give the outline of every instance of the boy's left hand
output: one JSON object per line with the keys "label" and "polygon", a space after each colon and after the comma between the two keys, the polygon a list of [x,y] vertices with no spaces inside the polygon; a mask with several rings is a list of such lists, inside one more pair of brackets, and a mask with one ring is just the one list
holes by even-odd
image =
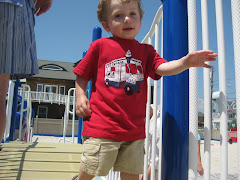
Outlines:
{"label": "boy's left hand", "polygon": [[210,61],[216,61],[217,53],[212,52],[214,51],[208,50],[202,50],[200,51],[192,52],[187,55],[186,58],[189,60],[185,61],[185,62],[187,66],[187,67],[191,68],[189,67],[198,67],[213,68],[213,67],[205,63],[205,62]]}

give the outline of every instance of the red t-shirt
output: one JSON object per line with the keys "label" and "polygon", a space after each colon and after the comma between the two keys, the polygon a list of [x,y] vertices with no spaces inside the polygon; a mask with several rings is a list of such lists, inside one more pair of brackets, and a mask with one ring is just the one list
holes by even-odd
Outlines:
{"label": "red t-shirt", "polygon": [[113,38],[102,38],[93,42],[85,56],[73,71],[76,74],[88,80],[92,80],[92,89],[90,103],[92,113],[89,121],[83,121],[83,136],[97,137],[119,141],[132,141],[146,138],[145,137],[145,123],[147,95],[147,80],[148,76],[156,80],[160,79],[159,75],[155,74],[157,67],[162,63],[166,62],[166,60],[160,57],[151,45],[141,44],[135,40],[127,40],[111,37]]}

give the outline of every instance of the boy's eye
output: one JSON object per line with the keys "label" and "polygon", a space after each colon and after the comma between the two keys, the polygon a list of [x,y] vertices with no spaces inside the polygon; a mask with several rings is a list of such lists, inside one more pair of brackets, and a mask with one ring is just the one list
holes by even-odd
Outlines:
{"label": "boy's eye", "polygon": [[132,16],[137,14],[135,12],[131,12],[130,15]]}
{"label": "boy's eye", "polygon": [[121,14],[116,14],[115,16],[116,18],[120,18],[121,16]]}

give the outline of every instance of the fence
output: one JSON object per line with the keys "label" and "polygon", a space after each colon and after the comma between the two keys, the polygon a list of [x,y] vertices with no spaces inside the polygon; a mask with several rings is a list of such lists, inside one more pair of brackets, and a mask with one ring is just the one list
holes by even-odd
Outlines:
{"label": "fence", "polygon": [[[66,104],[67,100],[68,97],[69,99],[69,103],[72,104],[73,104],[74,100],[74,98],[73,96],[67,97],[69,96],[50,92],[41,92],[31,91],[30,94],[31,94],[31,98],[32,102],[37,102],[41,103],[42,102],[49,103],[53,104],[53,103],[61,105],[59,104]],[[22,88],[19,88],[19,94],[23,96],[24,97],[26,97],[26,91],[24,96],[22,93]]]}

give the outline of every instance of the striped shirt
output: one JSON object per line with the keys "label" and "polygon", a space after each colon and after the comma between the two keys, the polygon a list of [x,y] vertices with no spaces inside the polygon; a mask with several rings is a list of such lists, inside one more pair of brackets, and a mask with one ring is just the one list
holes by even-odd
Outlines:
{"label": "striped shirt", "polygon": [[[36,46],[34,28],[34,8],[33,10],[34,5],[33,0],[22,0],[22,7],[19,0],[19,5],[15,5],[9,2],[14,0],[0,0],[0,17],[1,21],[0,28],[0,73],[7,73],[11,74],[11,78],[15,79],[19,79],[30,76],[30,75],[38,73],[38,66],[36,52]],[[17,0],[14,2],[17,3]]]}
{"label": "striped shirt", "polygon": [[10,3],[16,5],[18,5],[22,7],[23,5],[23,0],[0,0],[0,2]]}
{"label": "striped shirt", "polygon": [[[19,5],[17,6],[23,7],[23,1],[26,1],[24,0],[0,0],[0,2],[9,3],[15,5]],[[29,0],[30,4],[30,7],[33,9],[35,9],[35,4],[34,6],[33,0]]]}

